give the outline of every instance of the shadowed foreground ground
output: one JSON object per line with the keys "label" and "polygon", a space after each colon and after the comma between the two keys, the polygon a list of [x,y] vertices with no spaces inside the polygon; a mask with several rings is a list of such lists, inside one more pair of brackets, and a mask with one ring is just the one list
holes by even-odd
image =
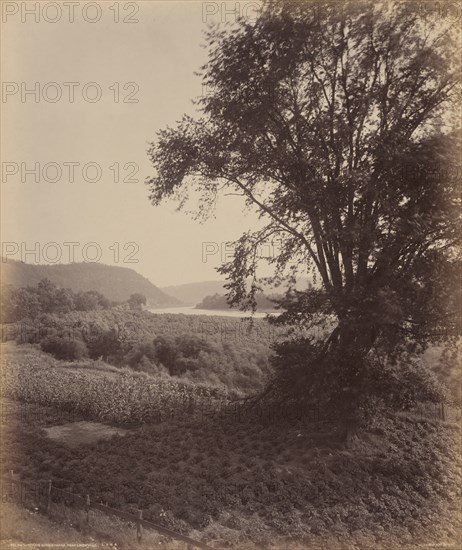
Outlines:
{"label": "shadowed foreground ground", "polygon": [[[131,425],[128,434],[94,442],[53,440],[47,436],[46,428],[70,423],[58,410],[31,405],[36,414],[31,414],[26,422],[12,421],[3,426],[3,467],[25,480],[52,479],[55,486],[82,495],[90,494],[93,501],[132,513],[142,508],[143,518],[219,548],[303,548],[316,549],[457,547],[461,536],[460,495],[462,476],[459,427],[456,423],[433,421],[401,414],[379,418],[362,435],[362,439],[352,452],[340,447],[333,426],[325,422],[301,423],[296,421],[267,425],[250,422],[225,421],[217,415],[203,418],[179,418],[153,424]],[[116,542],[120,547],[131,548],[134,542],[134,529],[121,524],[116,527],[102,517],[88,528],[82,513],[56,505],[50,521],[43,519],[48,528],[59,533],[68,525],[70,541],[73,530],[105,542]],[[3,539],[24,540],[31,537],[30,515],[17,512],[16,531],[7,530]],[[86,374],[104,383],[104,376],[86,367]],[[56,361],[53,368],[60,369],[65,383],[66,365]],[[74,412],[72,422],[90,420]],[[155,541],[165,544],[165,539],[152,533]]]}

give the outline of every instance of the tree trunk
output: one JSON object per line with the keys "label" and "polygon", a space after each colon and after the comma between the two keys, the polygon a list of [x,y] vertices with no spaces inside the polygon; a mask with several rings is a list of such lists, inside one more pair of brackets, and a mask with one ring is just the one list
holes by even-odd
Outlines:
{"label": "tree trunk", "polygon": [[344,378],[344,383],[349,387],[342,396],[343,406],[342,424],[343,428],[343,445],[349,449],[353,448],[360,438],[360,426],[359,409],[362,395],[368,389],[363,386],[367,367],[366,357],[372,346],[377,336],[373,323],[359,325],[355,319],[347,319],[340,323],[340,336],[336,353],[336,359],[340,364],[340,370]]}

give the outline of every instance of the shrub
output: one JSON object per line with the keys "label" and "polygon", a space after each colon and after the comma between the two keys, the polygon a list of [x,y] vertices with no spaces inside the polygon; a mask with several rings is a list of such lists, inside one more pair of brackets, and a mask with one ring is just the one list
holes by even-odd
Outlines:
{"label": "shrub", "polygon": [[86,344],[82,341],[78,339],[62,338],[58,336],[50,336],[41,341],[41,348],[44,352],[49,353],[58,359],[69,360],[73,361],[88,357],[88,350]]}

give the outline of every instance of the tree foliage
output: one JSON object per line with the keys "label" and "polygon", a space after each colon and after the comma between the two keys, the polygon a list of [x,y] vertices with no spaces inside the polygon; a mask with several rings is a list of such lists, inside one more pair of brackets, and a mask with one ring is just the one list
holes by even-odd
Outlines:
{"label": "tree foliage", "polygon": [[2,288],[2,322],[10,323],[26,319],[34,319],[43,314],[64,314],[74,311],[85,311],[109,308],[111,304],[107,298],[97,291],[81,291],[75,292],[68,288],[61,288],[45,277],[35,286]]}
{"label": "tree foliage", "polygon": [[[460,148],[460,124],[455,112],[461,89],[455,24],[432,23],[391,3],[343,3],[340,7],[326,6],[321,17],[314,17],[308,3],[279,2],[267,3],[255,23],[242,19],[234,26],[211,28],[207,35],[209,58],[201,73],[208,92],[198,103],[202,114],[198,120],[185,116],[176,127],[161,130],[148,152],[156,173],[148,181],[152,204],[174,198],[184,204],[190,191],[199,191],[202,198],[197,215],[206,215],[222,188],[241,195],[269,223],[259,231],[246,233],[238,240],[233,259],[218,270],[228,276],[229,302],[254,308],[258,286],[256,249],[263,240],[284,238],[283,253],[270,260],[275,269],[270,281],[277,285],[285,276],[294,281],[300,270],[310,269],[318,279],[315,287],[305,292],[290,291],[280,305],[285,309],[278,322],[297,322],[331,328],[324,342],[311,347],[304,362],[306,369],[330,366],[315,378],[325,394],[336,380],[336,390],[343,388],[344,401],[354,408],[370,364],[371,351],[381,349],[390,357],[409,351],[409,341],[426,342],[460,333],[460,294],[457,282],[460,275],[460,189],[455,155]],[[253,280],[249,291],[246,279]]]}
{"label": "tree foliage", "polygon": [[69,360],[73,361],[82,359],[89,356],[87,347],[83,341],[78,339],[64,338],[57,336],[51,336],[43,339],[40,343],[41,350],[51,354],[58,359]]}
{"label": "tree foliage", "polygon": [[142,306],[146,304],[147,300],[145,295],[138,293],[134,293],[132,294],[131,294],[127,302],[132,309],[137,309],[141,310]]}

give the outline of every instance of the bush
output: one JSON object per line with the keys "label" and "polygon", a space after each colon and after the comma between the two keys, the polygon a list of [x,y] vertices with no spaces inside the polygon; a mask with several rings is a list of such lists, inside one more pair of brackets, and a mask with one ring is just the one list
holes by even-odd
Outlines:
{"label": "bush", "polygon": [[88,357],[88,349],[86,345],[83,341],[76,339],[62,338],[58,336],[51,336],[53,337],[48,337],[41,341],[40,345],[42,350],[47,353],[49,353],[58,359],[69,360],[73,361]]}

